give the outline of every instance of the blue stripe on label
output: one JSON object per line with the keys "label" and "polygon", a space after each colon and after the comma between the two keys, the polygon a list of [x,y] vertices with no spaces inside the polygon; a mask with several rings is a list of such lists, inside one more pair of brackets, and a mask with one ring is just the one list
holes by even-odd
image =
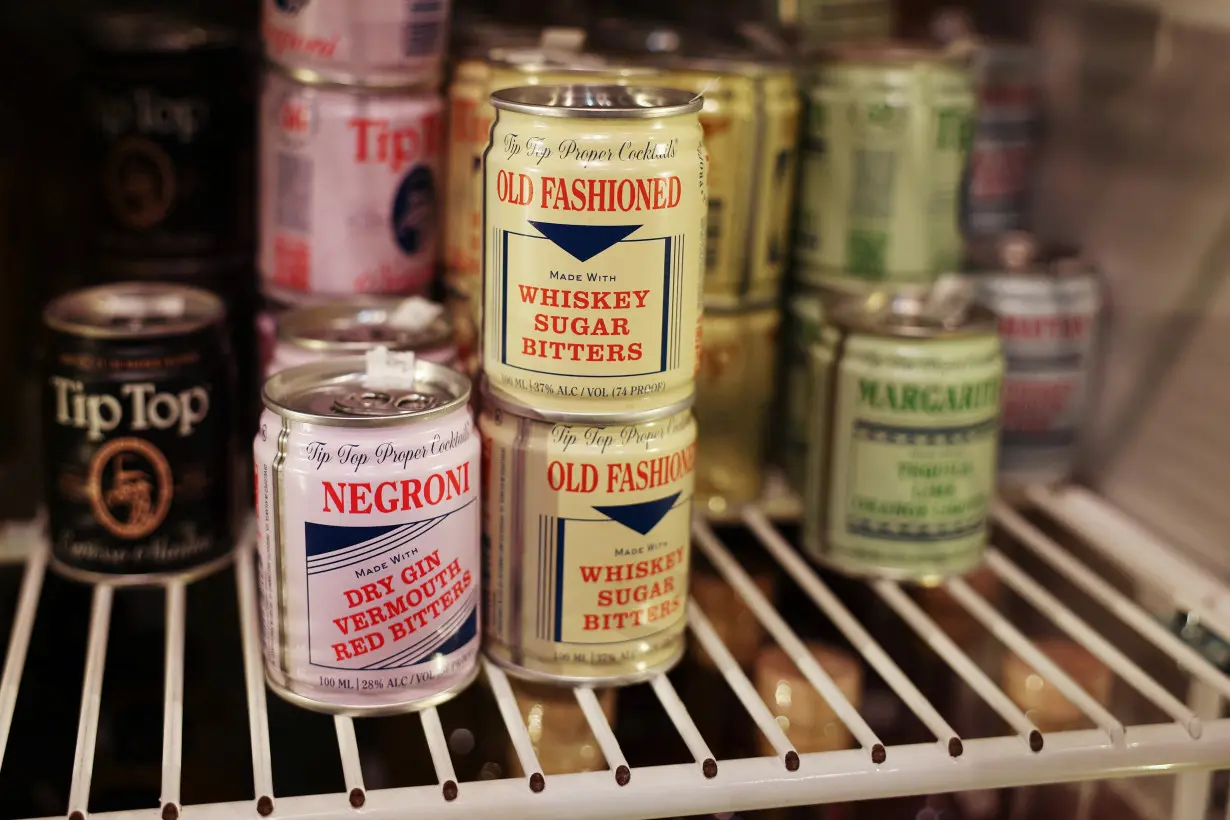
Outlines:
{"label": "blue stripe on label", "polygon": [[[555,584],[557,601],[562,600],[564,584],[564,547],[565,525],[566,519],[557,519],[556,525]],[[563,606],[557,606],[555,611],[554,626],[554,641],[562,641],[562,622]]]}

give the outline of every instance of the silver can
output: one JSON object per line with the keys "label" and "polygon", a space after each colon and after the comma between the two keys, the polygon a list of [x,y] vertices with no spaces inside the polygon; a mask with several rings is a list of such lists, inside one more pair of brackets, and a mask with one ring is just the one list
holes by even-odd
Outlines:
{"label": "silver can", "polygon": [[411,369],[385,371],[357,356],[294,367],[267,379],[263,393],[265,409],[254,444],[260,596],[266,680],[273,692],[304,708],[337,714],[368,715],[417,710],[451,699],[478,674],[480,569],[479,527],[480,443],[469,408],[470,380],[456,371],[419,359]]}
{"label": "silver can", "polygon": [[459,364],[458,348],[454,341],[452,325],[443,306],[416,297],[405,300],[356,300],[327,305],[290,309],[276,318],[276,338],[271,357],[265,369],[266,376],[297,365],[343,356],[361,355],[380,346],[396,351],[413,351],[419,358],[454,368]]}
{"label": "silver can", "polygon": [[1072,253],[1044,253],[1029,234],[1011,234],[971,248],[972,281],[978,298],[998,315],[998,329],[1006,360],[999,477],[1013,484],[1058,482],[1070,476],[1076,459],[1080,433],[1089,402],[1101,298],[1099,279],[1093,269]]}

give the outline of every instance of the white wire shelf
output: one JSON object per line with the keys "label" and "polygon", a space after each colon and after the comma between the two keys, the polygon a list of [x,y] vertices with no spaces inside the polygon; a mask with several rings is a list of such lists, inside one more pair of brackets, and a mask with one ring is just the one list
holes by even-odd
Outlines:
{"label": "white wire shelf", "polygon": [[[253,778],[249,800],[181,806],[186,599],[193,589],[174,582],[165,588],[166,631],[160,804],[102,813],[88,813],[113,596],[107,586],[94,589],[67,817],[130,820],[229,820],[233,818],[394,818],[563,816],[571,820],[666,817],[913,795],[1230,768],[1230,720],[1221,718],[1220,699],[1230,697],[1230,679],[1160,624],[1157,618],[1045,532],[1060,527],[1079,535],[1095,556],[1121,569],[1134,583],[1174,609],[1191,613],[1223,638],[1230,637],[1230,597],[1226,589],[1085,489],[1030,490],[1036,509],[1030,519],[1001,504],[995,511],[998,527],[1030,557],[1086,594],[1120,628],[1168,659],[1187,677],[1189,697],[1181,701],[1126,653],[1001,550],[991,549],[987,564],[1003,584],[1048,619],[1053,630],[1079,642],[1166,719],[1143,725],[1125,723],[1057,666],[1014,624],[961,579],[947,581],[947,591],[968,614],[1008,649],[1028,662],[1087,716],[1091,729],[1044,733],[899,585],[885,581],[870,584],[871,594],[906,625],[1010,727],[1010,735],[964,739],[913,682],[906,662],[893,658],[798,554],[767,515],[753,508],[742,512],[742,525],[840,633],[934,738],[929,743],[885,744],[761,591],[743,564],[706,521],[694,521],[694,547],[741,597],[771,638],[788,654],[849,730],[856,749],[799,754],[699,606],[692,600],[688,615],[691,646],[703,648],[775,755],[728,760],[714,754],[668,677],[655,678],[650,687],[671,724],[660,731],[678,733],[693,761],[677,765],[630,766],[593,690],[577,689],[574,694],[609,767],[604,771],[544,776],[508,681],[499,669],[485,664],[485,672],[523,776],[459,782],[437,710],[421,712],[421,725],[435,775],[434,785],[367,789],[353,721],[341,716],[334,721],[344,792],[283,797],[275,792],[266,693],[261,665],[250,532],[235,567]],[[45,549],[34,525],[5,536],[0,559],[25,564],[0,684],[0,762],[2,767],[46,569]],[[1208,801],[1207,775],[1181,775],[1173,806],[1175,818],[1202,817]]]}

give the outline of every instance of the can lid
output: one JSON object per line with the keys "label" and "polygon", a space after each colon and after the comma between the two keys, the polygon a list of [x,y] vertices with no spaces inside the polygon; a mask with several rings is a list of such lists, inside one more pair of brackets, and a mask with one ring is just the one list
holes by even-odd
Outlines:
{"label": "can lid", "polygon": [[292,367],[277,373],[266,380],[261,394],[265,406],[284,418],[305,423],[346,427],[384,427],[405,425],[444,415],[464,406],[469,401],[470,387],[469,378],[450,368],[420,359],[414,361],[414,380],[412,385],[393,387],[382,381],[380,387],[368,387],[367,359],[363,357],[342,357]]}
{"label": "can lid", "polygon": [[113,339],[151,338],[187,334],[221,321],[226,315],[225,305],[218,297],[207,291],[189,286],[160,282],[123,282],[73,291],[54,300],[43,311],[44,322],[51,329],[70,334],[94,338]]}
{"label": "can lid", "polygon": [[483,376],[480,387],[484,404],[489,404],[514,415],[544,422],[585,425],[638,424],[661,420],[689,411],[694,402],[694,395],[669,405],[620,413],[608,411],[558,411],[536,408],[518,401],[502,392]]}
{"label": "can lid", "polygon": [[491,96],[491,104],[498,109],[533,115],[567,118],[630,119],[659,118],[695,113],[701,110],[703,103],[701,95],[678,89],[637,86],[597,85],[542,85],[538,86],[524,86],[496,91]]}
{"label": "can lid", "polygon": [[889,291],[877,291],[865,297],[849,299],[836,305],[829,313],[829,320],[835,325],[849,331],[883,336],[918,339],[933,339],[993,335],[997,332],[996,315],[974,299],[972,286],[961,276],[948,276],[942,278],[924,295],[894,293]]}
{"label": "can lid", "polygon": [[947,63],[960,63],[968,58],[969,53],[965,43],[960,40],[960,47],[947,47],[924,41],[884,40],[836,44],[826,51],[825,56],[830,64],[857,63],[882,65],[887,64]]}
{"label": "can lid", "polygon": [[1062,276],[1092,273],[1093,268],[1076,250],[1062,246],[1044,247],[1035,235],[1024,231],[1012,231],[1001,234],[971,241],[967,244],[965,255],[967,268],[975,272],[1001,272],[1013,274],[1033,274]]}
{"label": "can lid", "polygon": [[[303,349],[335,355],[357,355],[380,346],[399,351],[419,351],[439,348],[451,343],[454,331],[443,307],[431,302],[413,299],[403,300],[376,299],[364,300],[349,300],[334,304],[293,308],[277,318],[278,340]],[[421,306],[426,309],[418,315],[406,316],[405,308]]]}
{"label": "can lid", "polygon": [[90,16],[86,28],[86,39],[97,48],[119,52],[181,52],[207,46],[236,44],[238,38],[233,30],[213,23],[195,20],[172,13],[159,11],[116,10]]}

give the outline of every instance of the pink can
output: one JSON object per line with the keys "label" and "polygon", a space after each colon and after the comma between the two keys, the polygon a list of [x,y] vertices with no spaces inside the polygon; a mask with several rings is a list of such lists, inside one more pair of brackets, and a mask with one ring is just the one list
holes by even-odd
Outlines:
{"label": "pink can", "polygon": [[420,358],[452,368],[458,367],[460,359],[451,321],[441,305],[413,297],[407,300],[351,300],[327,305],[295,308],[284,312],[276,318],[277,328],[272,354],[264,370],[266,377],[290,367],[326,359],[363,354],[378,347],[385,347],[393,351],[412,351]]}
{"label": "pink can", "polygon": [[389,92],[301,83],[278,71],[265,73],[260,129],[260,238],[259,263],[263,292],[276,300],[298,304],[315,296],[422,294],[431,284],[437,262],[443,102],[437,93],[408,91]]}
{"label": "pink can", "polygon": [[370,715],[416,710],[440,703],[460,692],[477,675],[480,643],[478,616],[480,569],[480,443],[469,407],[470,380],[456,371],[419,359],[408,374],[374,373],[361,357],[345,357],[283,370],[265,382],[265,408],[255,443],[260,605],[267,685],[279,695],[299,706],[335,714]]}
{"label": "pink can", "polygon": [[265,51],[269,59],[309,79],[368,86],[436,85],[440,77],[448,34],[449,0],[264,0],[262,29]]}

